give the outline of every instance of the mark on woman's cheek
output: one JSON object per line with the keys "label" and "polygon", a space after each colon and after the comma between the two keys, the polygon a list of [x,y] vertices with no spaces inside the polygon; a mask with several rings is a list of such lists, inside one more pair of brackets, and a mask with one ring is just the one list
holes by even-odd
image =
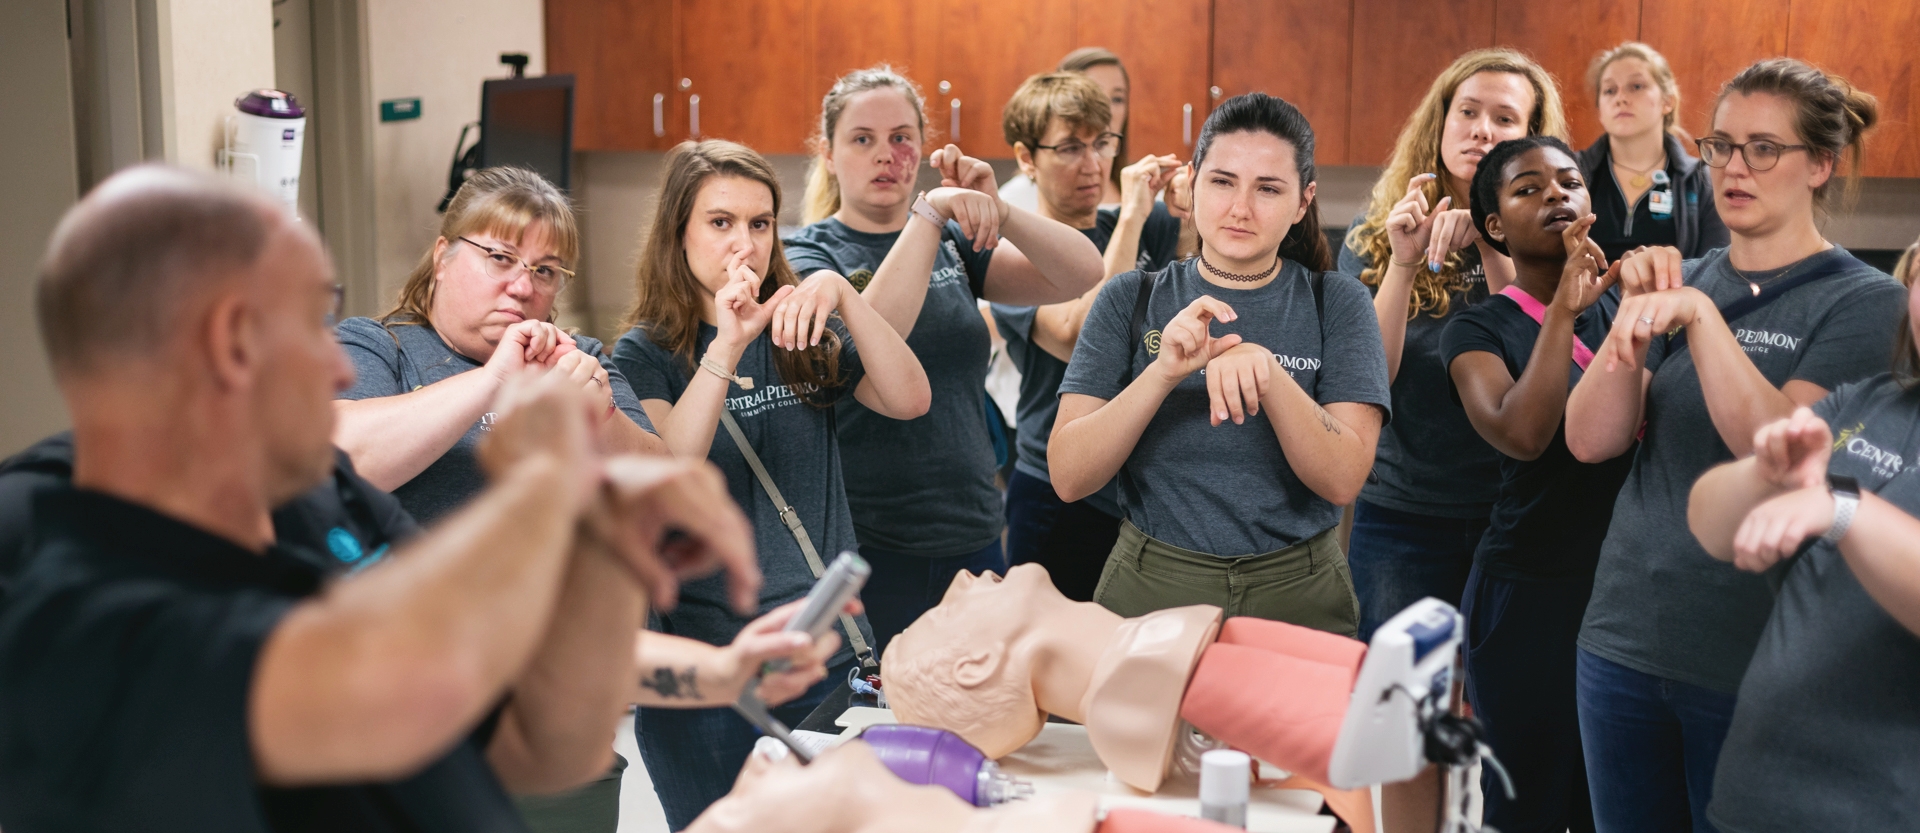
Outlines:
{"label": "mark on woman's cheek", "polygon": [[891,145],[892,156],[888,168],[888,175],[892,177],[897,181],[903,181],[907,173],[913,170],[917,167],[916,150],[910,143],[902,142]]}

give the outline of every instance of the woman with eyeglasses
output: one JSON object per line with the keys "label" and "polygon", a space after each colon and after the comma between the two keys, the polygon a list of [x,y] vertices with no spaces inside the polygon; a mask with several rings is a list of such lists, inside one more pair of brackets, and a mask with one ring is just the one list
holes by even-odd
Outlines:
{"label": "woman with eyeglasses", "polygon": [[823,98],[815,162],[808,180],[804,217],[810,224],[785,242],[786,256],[803,282],[775,308],[770,329],[776,342],[791,341],[796,322],[809,320],[841,275],[906,341],[928,376],[933,400],[927,414],[913,420],[893,420],[848,397],[835,405],[848,495],[861,553],[874,569],[861,595],[882,652],[889,639],[938,602],[956,571],[1005,571],[1003,504],[984,405],[990,333],[976,301],[1029,305],[1065,302],[1085,293],[1104,276],[1099,250],[1077,230],[999,200],[991,167],[950,145],[932,154],[944,185],[920,195],[915,188],[926,130],[920,95],[911,82],[884,66],[848,73]]}
{"label": "woman with eyeglasses", "polygon": [[[1118,54],[1101,47],[1081,47],[1062,57],[1055,71],[1082,74],[1097,84],[1108,102],[1111,115],[1111,130],[1117,137],[1117,159],[1130,159],[1128,136],[1130,109],[1130,77]],[[1039,211],[1040,195],[1035,179],[1023,169],[999,186],[1000,195],[1011,205],[1031,211]],[[1117,208],[1126,201],[1123,195],[1123,168],[1114,168],[1103,183],[1098,204],[1099,208]]]}
{"label": "woman with eyeglasses", "polygon": [[568,198],[534,172],[512,168],[488,168],[469,177],[447,208],[438,237],[410,275],[394,308],[377,319],[358,317],[341,321],[336,332],[357,370],[354,385],[339,395],[335,439],[365,479],[390,492],[423,525],[449,513],[481,490],[485,481],[474,452],[491,424],[493,400],[506,379],[524,368],[539,364],[567,374],[605,403],[600,438],[610,450],[667,453],[632,390],[595,339],[567,334],[552,323],[557,296],[566,288],[578,251],[578,231]]}
{"label": "woman with eyeglasses", "polygon": [[1641,246],[1673,246],[1689,259],[1728,245],[1728,232],[1714,207],[1713,188],[1708,172],[1683,144],[1684,132],[1677,125],[1680,95],[1671,67],[1663,55],[1643,43],[1627,42],[1599,54],[1588,68],[1587,88],[1595,97],[1605,134],[1577,155],[1590,188],[1596,220],[1590,232],[1610,262]]}
{"label": "woman with eyeglasses", "polygon": [[[1133,270],[1157,271],[1175,260],[1181,225],[1154,196],[1168,184],[1180,163],[1172,156],[1147,156],[1122,171],[1122,204],[1117,208],[1100,208],[1103,184],[1109,182],[1119,147],[1105,93],[1090,78],[1071,71],[1032,76],[1015,92],[1003,111],[1003,131],[1023,172],[1038,186],[1039,215],[1077,229],[1103,251],[1106,279]],[[1047,473],[1047,445],[1058,409],[1058,389],[1083,323],[1105,279],[1077,299],[1044,306],[992,305],[994,322],[1021,374],[1018,410],[1017,461],[1007,486],[1007,543],[1009,564],[1038,563],[1046,567],[1057,588],[1071,600],[1091,601],[1107,556],[1118,536],[1121,519],[1117,488],[1113,483],[1081,501],[1064,502],[1053,489]]]}
{"label": "woman with eyeglasses", "polygon": [[1775,600],[1768,580],[1712,558],[1689,533],[1686,512],[1689,489],[1708,467],[1753,454],[1756,431],[1846,383],[1887,371],[1901,307],[1902,286],[1822,237],[1818,221],[1847,163],[1857,172],[1864,133],[1878,119],[1875,99],[1838,78],[1793,59],[1769,59],[1746,68],[1721,88],[1709,135],[1697,143],[1712,178],[1716,208],[1732,234],[1729,247],[1689,261],[1674,247],[1657,247],[1627,256],[1618,266],[1623,299],[1606,340],[1568,399],[1565,431],[1568,448],[1584,463],[1614,458],[1642,438],[1600,552],[1592,596],[1579,635],[1576,665],[1579,719],[1597,827],[1600,831],[1711,830],[1704,813],[1740,685]]}

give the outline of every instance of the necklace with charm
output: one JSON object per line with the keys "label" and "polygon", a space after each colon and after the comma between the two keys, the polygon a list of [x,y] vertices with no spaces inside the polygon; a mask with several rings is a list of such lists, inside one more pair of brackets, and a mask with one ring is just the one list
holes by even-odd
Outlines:
{"label": "necklace with charm", "polygon": [[1664,154],[1657,164],[1643,170],[1631,168],[1616,159],[1612,162],[1616,168],[1624,170],[1632,174],[1628,179],[1629,186],[1637,190],[1644,190],[1651,185],[1651,172],[1658,169],[1663,169],[1667,163]]}
{"label": "necklace with charm", "polygon": [[1756,297],[1762,293],[1763,286],[1772,284],[1786,277],[1804,264],[1805,260],[1770,272],[1748,272],[1733,268],[1734,273],[1748,284],[1752,295]]}

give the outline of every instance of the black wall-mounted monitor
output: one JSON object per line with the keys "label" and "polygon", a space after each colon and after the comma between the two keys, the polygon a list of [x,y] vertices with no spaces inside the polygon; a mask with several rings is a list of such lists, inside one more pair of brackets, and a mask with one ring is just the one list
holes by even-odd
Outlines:
{"label": "black wall-mounted monitor", "polygon": [[570,73],[538,77],[488,80],[483,83],[480,167],[510,165],[535,171],[563,190],[570,190],[570,180],[575,78]]}

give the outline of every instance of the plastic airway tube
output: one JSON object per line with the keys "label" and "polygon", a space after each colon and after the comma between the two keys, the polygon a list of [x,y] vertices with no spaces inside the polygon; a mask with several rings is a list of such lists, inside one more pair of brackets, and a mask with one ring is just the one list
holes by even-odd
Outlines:
{"label": "plastic airway tube", "polygon": [[1246,753],[1230,750],[1211,750],[1202,755],[1199,791],[1202,818],[1245,830],[1250,788],[1250,758]]}

